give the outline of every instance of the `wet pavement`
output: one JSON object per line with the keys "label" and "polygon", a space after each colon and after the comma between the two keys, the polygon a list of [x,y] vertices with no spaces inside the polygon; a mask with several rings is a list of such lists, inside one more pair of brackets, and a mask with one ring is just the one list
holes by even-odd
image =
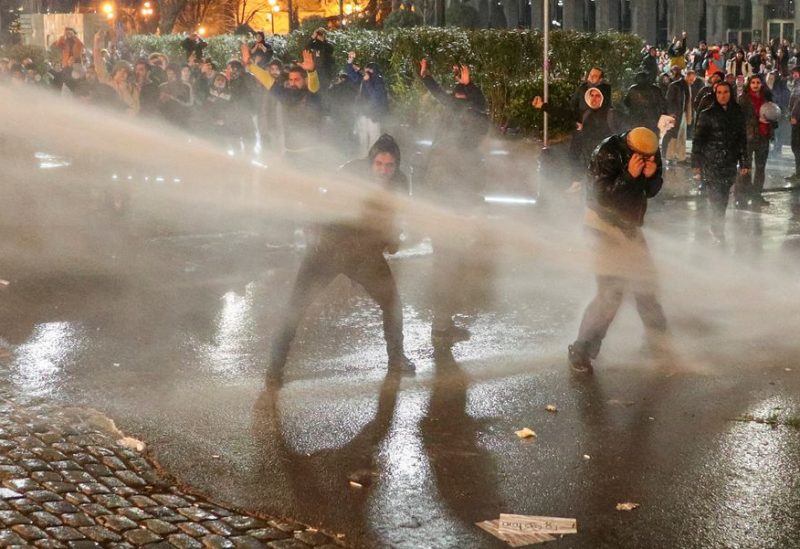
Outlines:
{"label": "wet pavement", "polygon": [[[359,288],[340,278],[307,314],[288,364],[285,387],[277,392],[264,390],[265,359],[302,252],[290,245],[292,232],[171,230],[110,244],[109,259],[96,272],[30,267],[5,276],[11,285],[1,290],[0,333],[8,356],[0,359],[4,395],[14,398],[22,412],[42,401],[55,408],[92,407],[112,418],[123,432],[144,441],[159,465],[195,496],[261,516],[289,518],[332,534],[311,544],[339,542],[356,547],[505,547],[473,524],[504,512],[578,518],[578,534],[551,543],[555,547],[800,547],[800,374],[794,340],[782,346],[758,340],[758,330],[733,332],[736,352],[728,352],[726,337],[683,315],[684,304],[664,303],[680,334],[693,334],[712,367],[664,372],[637,349],[641,331],[629,306],[615,323],[595,377],[577,378],[566,368],[565,351],[592,290],[591,278],[579,273],[559,273],[559,292],[524,280],[543,277],[541,265],[519,261],[497,267],[497,293],[489,303],[468,303],[462,320],[474,337],[451,348],[431,346],[427,288],[431,266],[430,245],[419,241],[391,261],[404,303],[407,350],[419,369],[415,378],[386,375],[380,313]],[[741,264],[797,267],[796,235],[800,234],[800,197],[791,192],[771,192],[768,208],[729,212],[729,242],[719,255]],[[692,189],[684,169],[669,173],[670,192],[652,206],[647,229],[670,238],[682,252],[703,249],[705,202],[685,191]],[[576,202],[566,210],[580,226],[579,200],[560,191],[539,196],[543,212],[549,202]],[[778,160],[770,186],[782,187],[786,167]],[[525,426],[539,436],[522,441],[513,432]],[[619,502],[640,503],[633,512],[616,511]],[[106,443],[117,458],[139,459]],[[655,256],[670,250],[654,239]],[[119,263],[125,253],[136,253],[136,261]],[[6,436],[35,438],[36,430]],[[78,452],[101,460],[108,455]]]}
{"label": "wet pavement", "polygon": [[259,518],[212,504],[177,487],[175,480],[157,469],[146,457],[141,441],[123,437],[105,417],[92,410],[60,407],[51,403],[16,402],[4,397],[0,403],[0,539],[0,546],[87,549],[95,547],[131,548],[136,547],[219,548],[278,548],[338,547],[334,539],[314,529],[291,521]]}

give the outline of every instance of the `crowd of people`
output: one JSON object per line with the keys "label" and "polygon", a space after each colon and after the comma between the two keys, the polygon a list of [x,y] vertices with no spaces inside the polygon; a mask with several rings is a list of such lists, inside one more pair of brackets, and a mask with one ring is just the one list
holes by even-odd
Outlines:
{"label": "crowd of people", "polygon": [[[324,28],[316,29],[300,59],[283,61],[276,55],[263,32],[256,32],[250,42],[243,45],[240,56],[221,66],[205,55],[206,42],[194,32],[180,43],[185,55],[176,60],[158,52],[140,57],[121,44],[117,47],[104,31],[96,34],[91,45],[84,46],[73,29],[68,28],[53,45],[61,54],[59,63],[48,63],[44,72],[29,59],[16,62],[0,59],[0,80],[16,85],[35,84],[88,103],[119,110],[131,116],[157,118],[217,140],[232,150],[252,151],[255,146],[287,156],[302,154],[310,143],[320,143],[319,127],[335,128],[336,143],[349,154],[357,151],[364,155],[379,135],[389,107],[387,87],[380,69],[375,63],[362,62],[351,51],[346,65],[337,72],[331,47]],[[343,124],[351,131],[341,133]]]}
{"label": "crowd of people", "polygon": [[[775,40],[743,49],[725,43],[687,48],[685,33],[665,50],[646,46],[634,84],[622,93],[622,105],[615,110],[613,90],[600,67],[590,67],[571,100],[576,130],[571,143],[575,184],[586,191],[586,224],[594,239],[599,262],[619,264],[621,257],[638,266],[635,280],[599,269],[597,296],[585,311],[578,338],[569,348],[569,360],[576,371],[588,372],[626,291],[633,290],[645,327],[662,343],[668,326],[654,290],[652,264],[642,230],[647,204],[663,187],[663,170],[685,165],[709,200],[711,241],[724,241],[724,220],[732,187],[737,205],[744,207],[764,206],[765,165],[772,146],[781,148],[783,131],[790,127],[797,168],[789,181],[800,180],[800,50]],[[29,59],[17,64],[0,59],[0,78],[18,86],[33,83],[52,87],[79,100],[114,108],[130,116],[157,117],[182,128],[202,128],[233,150],[270,149],[298,167],[317,165],[325,125],[336,128],[334,142],[353,135],[349,155],[365,159],[349,165],[348,171],[389,188],[403,188],[406,180],[400,168],[400,146],[384,131],[390,105],[382,70],[375,62],[362,63],[352,51],[338,73],[326,30],[316,29],[298,61],[286,63],[279,59],[261,31],[240,47],[240,55],[221,68],[204,55],[205,42],[195,33],[181,43],[186,57],[179,64],[159,52],[129,61],[119,52],[105,48],[106,34],[98,32],[88,53],[71,28],[54,45],[61,53],[61,66],[36,79]],[[390,369],[406,372],[415,370],[403,351],[402,310],[392,274],[382,254],[397,250],[396,236],[383,229],[391,225],[391,211],[377,210],[390,221],[367,227],[334,225],[321,228],[301,267],[284,326],[274,344],[268,378],[278,387],[296,328],[315,294],[337,275],[342,273],[362,284],[382,308]],[[453,65],[453,88],[447,92],[430,74],[427,60],[419,59],[419,77],[431,96],[447,110],[432,147],[426,178],[427,188],[464,212],[479,209],[485,185],[478,148],[490,128],[485,95],[472,81],[468,65]],[[463,248],[454,253],[451,243],[434,237],[433,341],[452,343],[470,338],[469,330],[454,323],[458,307],[453,280],[463,275]],[[546,110],[550,107],[536,96],[531,106]]]}

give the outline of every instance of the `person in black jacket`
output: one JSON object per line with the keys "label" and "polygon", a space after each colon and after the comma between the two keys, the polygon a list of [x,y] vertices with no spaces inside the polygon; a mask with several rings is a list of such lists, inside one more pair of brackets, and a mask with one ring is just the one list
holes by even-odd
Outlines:
{"label": "person in black jacket", "polygon": [[320,27],[313,32],[310,40],[306,47],[314,56],[314,61],[319,75],[320,83],[320,89],[327,90],[334,76],[335,65],[334,54],[334,48],[327,40],[327,29]]}
{"label": "person in black jacket", "polygon": [[595,244],[597,294],[584,313],[577,340],[568,348],[568,359],[574,371],[581,372],[592,372],[592,362],[597,356],[606,333],[617,312],[626,290],[633,291],[638,310],[653,345],[663,344],[666,333],[666,320],[661,306],[656,296],[656,281],[655,270],[641,228],[647,207],[647,201],[659,192],[663,183],[658,138],[650,129],[638,127],[626,132],[610,136],[601,143],[593,154],[591,169],[594,178],[587,191],[586,227]]}
{"label": "person in black jacket", "polygon": [[658,49],[654,46],[650,46],[643,58],[641,66],[642,70],[647,73],[648,78],[651,83],[655,82],[659,72],[658,61]]}
{"label": "person in black jacket", "polygon": [[585,99],[587,90],[591,88],[596,88],[600,90],[605,100],[605,108],[611,109],[613,107],[612,98],[612,91],[610,86],[604,79],[604,71],[598,67],[593,67],[587,72],[586,80],[579,85],[572,98],[571,104],[575,119],[576,125],[576,129],[581,130],[584,114],[589,108]]}
{"label": "person in black jacket", "polygon": [[[267,386],[280,387],[283,381],[283,371],[293,339],[306,309],[334,278],[341,274],[360,284],[382,309],[389,371],[412,374],[416,368],[404,353],[402,307],[391,270],[383,254],[397,252],[399,240],[394,224],[393,209],[384,196],[378,195],[375,200],[365,200],[363,216],[357,222],[328,224],[318,229],[316,238],[310,243],[308,252],[301,264],[289,302],[285,320],[273,344],[267,378]],[[373,145],[366,159],[353,161],[343,167],[343,171],[351,176],[370,181],[390,190],[405,190],[407,180],[400,168],[400,150],[392,136],[384,134]]]}
{"label": "person in black jacket", "polygon": [[772,101],[772,93],[762,82],[758,76],[754,75],[748,79],[744,93],[738,100],[744,117],[747,142],[747,156],[748,166],[754,159],[754,165],[752,181],[749,176],[739,178],[735,190],[737,203],[740,207],[746,205],[749,201],[756,206],[765,206],[770,203],[763,198],[762,194],[765,180],[765,172],[771,140],[774,132],[773,124],[761,118],[761,107],[766,103]]}
{"label": "person in black jacket", "polygon": [[666,107],[664,97],[659,89],[650,79],[646,71],[640,71],[635,78],[635,84],[629,88],[622,102],[627,110],[628,120],[632,127],[643,126],[658,134],[658,123],[660,116],[666,113]]}
{"label": "person in black jacket", "polygon": [[187,61],[193,54],[195,59],[198,62],[203,59],[203,54],[204,50],[207,46],[207,44],[200,36],[197,32],[192,32],[188,37],[181,42],[181,46],[185,53]]}
{"label": "person in black jacket", "polygon": [[666,113],[675,120],[674,126],[666,132],[662,141],[662,157],[665,162],[675,161],[682,162],[686,161],[686,137],[685,116],[690,96],[689,88],[683,76],[681,68],[677,66],[673,66],[670,71],[671,81],[667,89],[666,100]]}
{"label": "person in black jacket", "polygon": [[[472,82],[469,68],[465,65],[452,66],[456,83],[451,94],[446,93],[428,71],[428,62],[423,58],[420,62],[420,75],[425,86],[431,94],[445,109],[433,143],[426,178],[427,186],[434,197],[470,216],[482,206],[485,184],[482,158],[478,148],[488,132],[489,126],[486,100],[480,88]],[[453,318],[459,306],[459,294],[463,289],[452,283],[457,278],[463,280],[469,268],[468,262],[470,254],[464,249],[455,249],[462,243],[434,237],[433,244],[434,254],[432,303],[433,315],[431,336],[434,343],[453,343],[469,339],[471,335],[468,329],[456,325]]]}
{"label": "person in black jacket", "polygon": [[740,108],[733,97],[734,93],[731,86],[726,82],[720,82],[715,88],[715,103],[700,114],[697,121],[692,148],[692,163],[696,180],[702,178],[708,196],[711,213],[710,228],[711,237],[716,242],[722,242],[724,238],[724,220],[731,188],[735,181],[737,169],[742,176],[746,176],[749,170],[746,155],[747,144],[744,118]]}

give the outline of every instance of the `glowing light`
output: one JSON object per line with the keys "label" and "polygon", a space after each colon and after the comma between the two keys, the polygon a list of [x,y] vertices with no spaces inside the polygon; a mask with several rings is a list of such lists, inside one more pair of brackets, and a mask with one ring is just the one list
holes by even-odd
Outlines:
{"label": "glowing light", "polygon": [[509,204],[522,205],[535,205],[537,202],[537,200],[532,198],[516,197],[504,196],[485,196],[483,200],[487,203]]}
{"label": "glowing light", "polygon": [[198,31],[197,31],[199,35],[204,36],[206,33],[207,32],[205,27],[199,27]]}

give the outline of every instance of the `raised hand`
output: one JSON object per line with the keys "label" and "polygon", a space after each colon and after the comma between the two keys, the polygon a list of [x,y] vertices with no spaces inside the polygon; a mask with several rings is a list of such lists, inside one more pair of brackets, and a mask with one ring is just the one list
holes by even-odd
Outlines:
{"label": "raised hand", "polygon": [[428,68],[428,63],[427,59],[424,58],[420,60],[420,77],[425,78],[428,74],[429,73]]}
{"label": "raised hand", "polygon": [[302,55],[304,60],[298,65],[307,72],[311,72],[315,70],[315,64],[313,54],[310,50],[303,50]]}
{"label": "raised hand", "polygon": [[459,84],[468,85],[470,82],[470,71],[467,65],[460,64],[459,67],[460,70],[458,80]]}
{"label": "raised hand", "polygon": [[246,43],[240,43],[240,50],[242,59],[242,63],[246,66],[250,63],[251,53],[249,48]]}

